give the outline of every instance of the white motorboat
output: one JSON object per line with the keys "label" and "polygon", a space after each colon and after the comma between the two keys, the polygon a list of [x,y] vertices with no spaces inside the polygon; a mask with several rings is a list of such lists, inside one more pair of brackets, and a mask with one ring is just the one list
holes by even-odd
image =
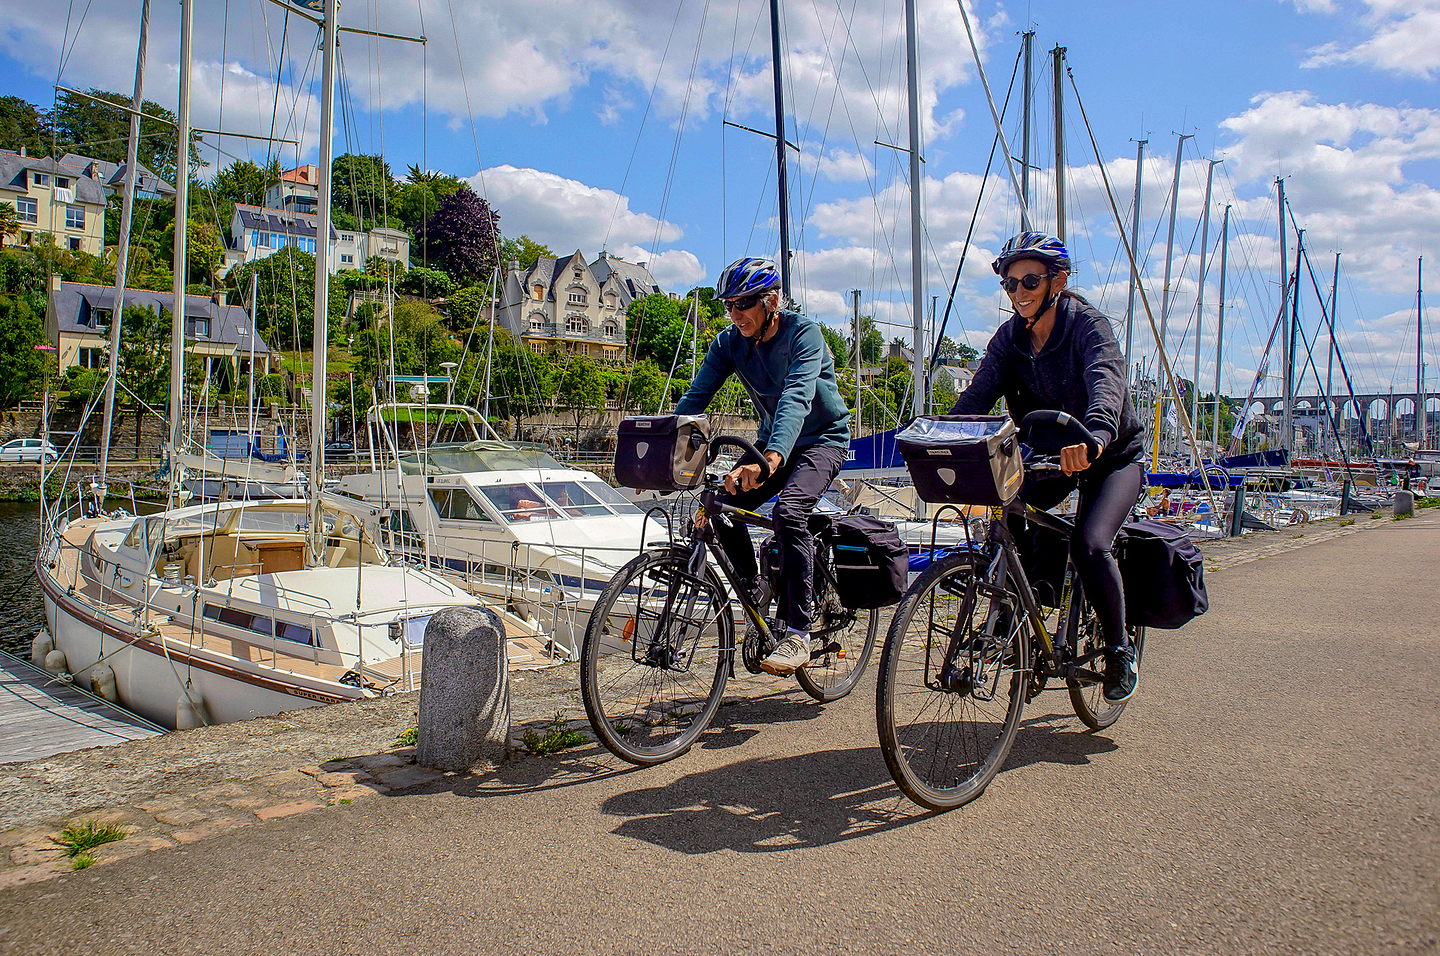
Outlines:
{"label": "white motorboat", "polygon": [[[667,540],[667,527],[593,473],[560,464],[539,444],[504,441],[492,436],[477,409],[463,405],[385,403],[373,407],[368,418],[373,448],[383,449],[371,472],[343,477],[325,501],[365,522],[375,540],[395,557],[431,568],[490,602],[504,606],[552,637],[555,651],[575,656],[594,601],[616,572],[645,545]],[[436,421],[447,440],[408,450],[399,448],[392,425],[404,421]]]}

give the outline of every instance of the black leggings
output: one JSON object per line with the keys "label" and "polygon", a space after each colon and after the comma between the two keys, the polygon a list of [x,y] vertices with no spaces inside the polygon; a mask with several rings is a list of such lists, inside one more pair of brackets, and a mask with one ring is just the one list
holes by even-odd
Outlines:
{"label": "black leggings", "polygon": [[1136,503],[1143,480],[1142,463],[1137,459],[1093,467],[1073,476],[1053,475],[1027,480],[1020,497],[1034,508],[1045,510],[1054,507],[1078,486],[1080,495],[1071,542],[1071,554],[1088,600],[1095,610],[1107,645],[1116,646],[1126,643],[1124,591],[1119,568],[1113,553],[1113,545],[1116,534]]}

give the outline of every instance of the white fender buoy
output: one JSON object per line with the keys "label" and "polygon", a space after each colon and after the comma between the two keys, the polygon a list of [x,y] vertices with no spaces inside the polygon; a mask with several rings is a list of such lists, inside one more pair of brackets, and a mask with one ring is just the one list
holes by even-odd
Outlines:
{"label": "white fender buoy", "polygon": [[33,638],[30,658],[33,664],[40,667],[44,667],[47,655],[55,649],[53,640],[46,629],[41,629]]}
{"label": "white fender buoy", "polygon": [[177,730],[187,730],[207,726],[210,722],[206,713],[203,700],[198,698],[192,701],[190,697],[182,694],[177,702],[176,719]]}
{"label": "white fender buoy", "polygon": [[69,677],[70,668],[64,651],[57,649],[52,649],[45,656],[43,664],[44,669],[59,677]]}
{"label": "white fender buoy", "polygon": [[101,665],[92,669],[90,677],[91,692],[112,703],[118,704],[119,700],[117,680],[113,669],[106,665]]}

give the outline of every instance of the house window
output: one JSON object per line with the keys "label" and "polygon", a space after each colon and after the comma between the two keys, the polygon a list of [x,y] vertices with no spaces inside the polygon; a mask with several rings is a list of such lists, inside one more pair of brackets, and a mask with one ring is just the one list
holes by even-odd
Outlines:
{"label": "house window", "polygon": [[49,174],[38,172],[33,172],[33,184],[38,187],[45,187],[50,185],[51,179]]}
{"label": "house window", "polygon": [[340,236],[341,241],[348,242],[353,242],[355,237],[351,234],[341,233]]}
{"label": "house window", "polygon": [[587,297],[585,293],[581,292],[571,292],[568,296],[568,300],[571,304],[580,305],[585,305],[587,301]]}
{"label": "house window", "polygon": [[569,315],[567,318],[566,330],[570,333],[575,334],[587,334],[590,330],[590,324],[583,316]]}
{"label": "house window", "polygon": [[93,348],[80,348],[78,354],[77,363],[80,367],[88,369],[96,369],[100,368],[105,364],[104,359],[105,354],[102,350]]}
{"label": "house window", "polygon": [[583,271],[577,268],[574,272],[574,279],[583,279]]}
{"label": "house window", "polygon": [[611,337],[618,336],[619,332],[619,328],[618,323],[612,319],[604,322],[602,327],[604,335]]}
{"label": "house window", "polygon": [[38,207],[35,199],[28,197],[22,196],[17,198],[16,203],[16,208],[18,219],[22,222],[37,223],[38,219]]}
{"label": "house window", "polygon": [[62,189],[66,189],[70,187],[70,182],[68,178],[64,177],[56,177],[56,188]]}
{"label": "house window", "polygon": [[617,300],[616,296],[613,293],[606,296],[606,307],[612,309],[616,308]]}
{"label": "house window", "polygon": [[353,264],[354,260],[354,256],[352,255],[341,254],[339,258],[342,264]]}
{"label": "house window", "polygon": [[68,241],[69,249],[72,251],[80,251],[82,243],[80,237],[69,237]]}
{"label": "house window", "polygon": [[533,288],[533,299],[540,302],[544,297],[544,287],[541,285],[535,285]]}
{"label": "house window", "polygon": [[208,338],[210,335],[210,318],[200,318],[194,320],[193,327],[193,336],[200,337]]}
{"label": "house window", "polygon": [[66,228],[77,229],[84,229],[85,225],[85,211],[83,206],[75,205],[66,205]]}
{"label": "house window", "polygon": [[535,354],[542,355],[547,351],[546,344],[545,342],[531,340],[529,344],[531,349]]}
{"label": "house window", "polygon": [[543,314],[539,313],[533,313],[530,318],[530,327],[531,331],[542,331],[545,327],[546,323]]}
{"label": "house window", "polygon": [[90,323],[93,328],[101,328],[108,327],[112,318],[113,313],[113,309],[92,309]]}

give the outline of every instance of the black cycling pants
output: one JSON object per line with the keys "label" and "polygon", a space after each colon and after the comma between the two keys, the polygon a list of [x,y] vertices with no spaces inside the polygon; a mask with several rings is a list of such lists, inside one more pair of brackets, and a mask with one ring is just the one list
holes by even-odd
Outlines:
{"label": "black cycling pants", "polygon": [[1114,538],[1136,503],[1143,480],[1142,462],[1137,459],[1090,468],[1073,476],[1049,475],[1027,480],[1020,494],[1025,502],[1040,510],[1053,508],[1078,486],[1080,495],[1071,542],[1071,554],[1087,598],[1096,612],[1106,643],[1113,647],[1126,643],[1124,590],[1120,571],[1113,552]]}
{"label": "black cycling pants", "polygon": [[[794,449],[790,458],[756,489],[731,495],[723,492],[717,495],[717,501],[751,511],[779,492],[773,514],[775,533],[781,551],[781,572],[777,590],[777,610],[789,628],[808,631],[811,625],[814,566],[814,537],[809,530],[809,518],[822,494],[834,480],[846,455],[846,448],[814,445]],[[715,533],[739,577],[753,583],[759,572],[747,525],[713,520]]]}

